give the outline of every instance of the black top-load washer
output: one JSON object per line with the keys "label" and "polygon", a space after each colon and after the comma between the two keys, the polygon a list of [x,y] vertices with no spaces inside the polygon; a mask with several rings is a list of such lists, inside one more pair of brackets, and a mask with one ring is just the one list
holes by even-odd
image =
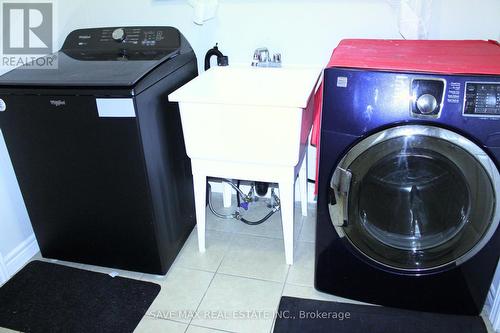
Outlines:
{"label": "black top-load washer", "polygon": [[190,162],[186,155],[178,106],[168,101],[167,95],[198,75],[196,57],[189,43],[177,29],[170,27],[86,28],[71,32],[60,51],[56,53],[57,69],[16,69],[0,77],[0,126],[43,257],[157,274],[165,274],[195,224],[193,191]]}

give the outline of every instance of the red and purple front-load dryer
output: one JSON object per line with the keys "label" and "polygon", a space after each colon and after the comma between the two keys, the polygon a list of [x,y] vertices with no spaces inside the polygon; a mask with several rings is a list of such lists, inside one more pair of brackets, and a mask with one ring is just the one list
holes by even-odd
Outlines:
{"label": "red and purple front-load dryer", "polygon": [[315,283],[318,290],[343,297],[380,305],[435,312],[474,315],[481,312],[499,260],[500,246],[500,86],[500,45],[491,41],[439,41],[345,40],[336,48],[324,76],[322,110],[317,116],[316,132],[320,150],[318,188]]}

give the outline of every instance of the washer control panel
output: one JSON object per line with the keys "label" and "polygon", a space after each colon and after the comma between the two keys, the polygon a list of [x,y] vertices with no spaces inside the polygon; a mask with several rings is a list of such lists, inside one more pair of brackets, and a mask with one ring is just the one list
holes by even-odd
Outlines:
{"label": "washer control panel", "polygon": [[116,27],[114,28],[84,29],[78,30],[69,35],[65,42],[64,48],[68,49],[71,48],[113,48],[121,44],[121,47],[152,48],[171,48],[178,47],[180,38],[178,31],[170,27]]}
{"label": "washer control panel", "polygon": [[144,60],[157,60],[179,51],[181,44],[181,35],[177,29],[170,27],[108,27],[104,28],[82,29],[73,31],[66,39],[62,49],[65,54],[75,59],[85,61]]}
{"label": "washer control panel", "polygon": [[469,82],[466,83],[464,107],[463,116],[496,116],[500,117],[500,83]]}
{"label": "washer control panel", "polygon": [[100,43],[107,43],[112,42],[135,45],[140,45],[146,47],[160,47],[171,46],[172,42],[177,42],[177,40],[172,41],[167,39],[173,37],[168,34],[172,32],[167,29],[159,27],[131,27],[129,28],[105,28],[101,29],[100,34],[97,36]]}

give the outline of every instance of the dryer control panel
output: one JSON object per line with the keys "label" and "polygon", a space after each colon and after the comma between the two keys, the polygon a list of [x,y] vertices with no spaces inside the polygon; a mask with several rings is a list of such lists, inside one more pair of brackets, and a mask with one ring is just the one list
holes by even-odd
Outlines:
{"label": "dryer control panel", "polygon": [[466,88],[463,114],[466,116],[500,116],[500,83],[469,82],[466,82]]}
{"label": "dryer control panel", "polygon": [[412,116],[417,117],[431,117],[438,118],[443,107],[444,93],[446,85],[446,81],[442,79],[414,78],[411,83],[411,93],[412,97],[411,102],[411,108]]}

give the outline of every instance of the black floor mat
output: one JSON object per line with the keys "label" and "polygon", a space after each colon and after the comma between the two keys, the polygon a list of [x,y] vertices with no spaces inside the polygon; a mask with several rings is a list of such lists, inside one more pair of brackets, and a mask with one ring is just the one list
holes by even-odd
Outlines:
{"label": "black floor mat", "polygon": [[350,333],[440,333],[448,332],[461,333],[488,333],[481,317],[438,314],[419,312],[374,306],[357,305],[286,297],[282,297],[273,333],[315,332]]}
{"label": "black floor mat", "polygon": [[26,266],[0,289],[0,326],[24,332],[133,332],[145,313],[160,291],[161,287],[157,284],[118,277],[113,278],[109,275],[38,261],[33,261]]}

